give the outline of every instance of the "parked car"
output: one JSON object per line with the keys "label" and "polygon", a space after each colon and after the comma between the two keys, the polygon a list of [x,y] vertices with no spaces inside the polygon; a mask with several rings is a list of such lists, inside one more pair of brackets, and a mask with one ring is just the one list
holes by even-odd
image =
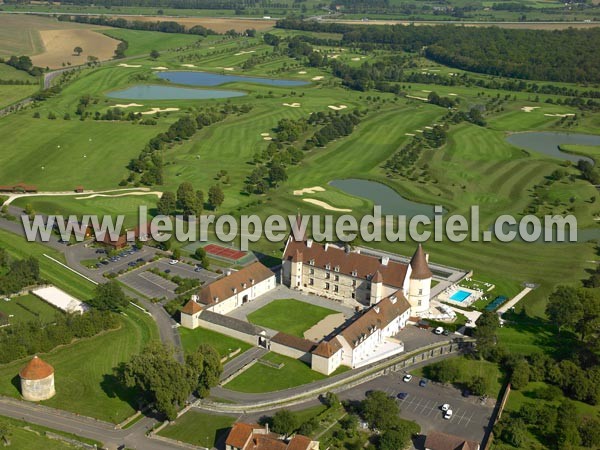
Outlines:
{"label": "parked car", "polygon": [[443,416],[444,419],[448,420],[452,417],[453,411],[450,409],[446,411],[445,412]]}
{"label": "parked car", "polygon": [[164,273],[168,274],[172,271],[170,269],[166,269],[165,268]]}
{"label": "parked car", "polygon": [[441,335],[444,331],[444,328],[442,327],[438,327],[434,329],[434,333],[437,335]]}
{"label": "parked car", "polygon": [[178,263],[180,261],[173,259],[169,261],[169,263],[170,265],[174,265]]}
{"label": "parked car", "polygon": [[403,377],[403,381],[406,382],[410,382],[412,379],[412,375],[408,374],[407,374]]}
{"label": "parked car", "polygon": [[448,404],[443,404],[441,408],[441,410],[445,412],[449,410],[450,410],[450,405]]}
{"label": "parked car", "polygon": [[404,392],[400,392],[397,396],[397,398],[401,400],[405,400],[409,395],[408,393]]}
{"label": "parked car", "polygon": [[425,378],[422,378],[419,383],[420,388],[421,387],[425,387],[428,383],[429,380]]}
{"label": "parked car", "polygon": [[200,267],[196,267],[194,270],[194,272],[201,272],[202,270],[202,268]]}

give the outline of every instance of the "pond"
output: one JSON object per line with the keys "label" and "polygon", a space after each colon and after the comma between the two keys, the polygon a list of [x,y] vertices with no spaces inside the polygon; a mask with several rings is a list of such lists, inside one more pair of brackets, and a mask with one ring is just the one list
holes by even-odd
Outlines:
{"label": "pond", "polygon": [[196,89],[171,86],[153,85],[137,85],[126,89],[109,92],[107,96],[111,98],[138,100],[158,100],[214,99],[238,97],[247,95],[240,91],[207,89]]}
{"label": "pond", "polygon": [[593,164],[593,160],[587,157],[572,154],[561,151],[558,146],[568,144],[575,145],[600,146],[600,136],[573,133],[551,132],[526,132],[512,134],[507,137],[507,141],[514,146],[541,153],[560,159],[567,160],[576,163],[580,160],[584,160]]}
{"label": "pond", "polygon": [[389,187],[381,183],[367,180],[357,179],[346,179],[342,180],[333,180],[328,184],[344,192],[351,195],[368,199],[377,205],[381,205],[382,210],[382,214],[403,215],[409,218],[418,215],[425,215],[431,218],[434,218],[434,206],[415,202],[406,199]]}
{"label": "pond", "polygon": [[155,73],[160,78],[175,83],[196,86],[216,86],[233,82],[240,82],[262,84],[273,86],[282,86],[286,87],[295,86],[302,86],[310,84],[309,82],[296,80],[277,79],[220,74],[196,71],[166,71]]}

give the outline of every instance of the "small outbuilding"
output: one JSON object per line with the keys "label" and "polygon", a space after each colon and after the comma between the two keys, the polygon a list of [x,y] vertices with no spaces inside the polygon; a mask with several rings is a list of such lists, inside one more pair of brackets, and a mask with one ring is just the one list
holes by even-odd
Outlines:
{"label": "small outbuilding", "polygon": [[40,359],[38,356],[34,356],[30,362],[26,366],[22,368],[19,374],[21,382],[21,393],[24,399],[30,401],[41,401],[49,399],[55,395],[54,372],[54,368],[49,364]]}

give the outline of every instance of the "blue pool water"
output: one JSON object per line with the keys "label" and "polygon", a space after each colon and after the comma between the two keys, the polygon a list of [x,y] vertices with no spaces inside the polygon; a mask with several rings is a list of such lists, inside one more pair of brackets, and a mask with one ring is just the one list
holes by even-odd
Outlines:
{"label": "blue pool water", "polygon": [[449,299],[458,302],[462,302],[466,300],[467,298],[471,296],[471,293],[466,291],[460,290],[459,290],[453,294]]}

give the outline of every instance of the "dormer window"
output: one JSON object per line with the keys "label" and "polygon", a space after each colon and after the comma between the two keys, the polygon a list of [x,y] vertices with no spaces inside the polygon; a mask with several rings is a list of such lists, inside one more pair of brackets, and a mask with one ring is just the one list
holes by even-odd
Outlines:
{"label": "dormer window", "polygon": [[340,271],[340,267],[339,266],[335,266],[334,269],[335,272],[339,272]]}
{"label": "dormer window", "polygon": [[325,270],[330,270],[331,268],[331,266],[328,262],[325,267],[327,269]]}
{"label": "dormer window", "polygon": [[315,262],[314,259],[312,259],[309,261],[309,265],[314,266]]}
{"label": "dormer window", "polygon": [[353,270],[351,274],[353,277],[357,277],[357,271],[355,270]]}

